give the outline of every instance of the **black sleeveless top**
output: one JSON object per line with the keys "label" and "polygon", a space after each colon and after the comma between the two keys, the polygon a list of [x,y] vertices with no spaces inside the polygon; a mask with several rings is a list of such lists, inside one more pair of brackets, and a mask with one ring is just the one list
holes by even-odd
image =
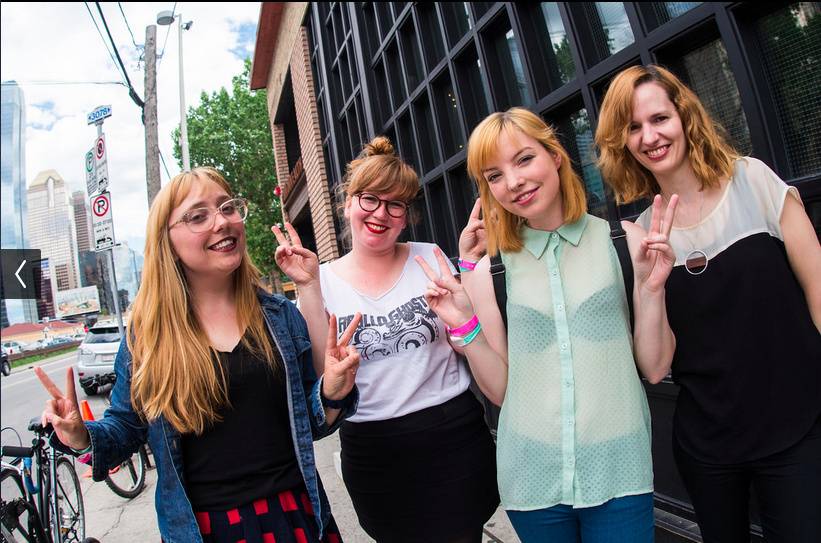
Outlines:
{"label": "black sleeveless top", "polygon": [[287,396],[285,370],[276,350],[277,368],[275,373],[267,362],[250,351],[240,342],[231,353],[220,352],[219,362],[227,372],[230,407],[223,408],[220,413],[222,420],[207,428],[202,435],[184,434],[182,442],[185,488],[194,511],[225,511],[300,485],[303,481],[295,453],[291,430]]}
{"label": "black sleeveless top", "polygon": [[[672,368],[673,380],[681,387],[674,417],[674,437],[685,451],[701,461],[724,464],[754,460],[784,450],[804,437],[821,414],[821,336],[813,323],[803,290],[789,264],[780,227],[781,211],[791,189],[761,162],[747,157],[737,161],[733,177],[717,207],[695,227],[672,230],[670,239],[678,259],[665,287],[668,319],[677,341]],[[705,272],[692,276],[683,265],[691,250],[701,249],[710,257]],[[639,223],[649,222],[649,210],[639,218]]]}

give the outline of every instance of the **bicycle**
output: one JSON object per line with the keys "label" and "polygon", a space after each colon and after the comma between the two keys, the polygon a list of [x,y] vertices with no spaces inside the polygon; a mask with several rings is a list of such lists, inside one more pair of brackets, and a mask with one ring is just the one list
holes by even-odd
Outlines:
{"label": "bicycle", "polygon": [[4,543],[91,543],[85,537],[85,520],[82,493],[72,458],[48,446],[48,438],[53,431],[50,425],[43,427],[39,418],[30,421],[29,430],[35,433],[31,447],[13,446],[0,446],[0,456],[13,459],[9,462],[3,460],[0,475],[2,483],[2,495],[0,499],[0,540]]}
{"label": "bicycle", "polygon": [[[142,444],[136,452],[119,465],[109,471],[105,480],[106,485],[116,494],[124,498],[133,499],[141,493],[145,486],[146,470],[151,467],[146,446]],[[116,380],[116,374],[97,375],[93,379],[93,386],[99,391],[108,385],[112,385],[105,396],[106,402],[110,406],[110,396],[113,385]]]}

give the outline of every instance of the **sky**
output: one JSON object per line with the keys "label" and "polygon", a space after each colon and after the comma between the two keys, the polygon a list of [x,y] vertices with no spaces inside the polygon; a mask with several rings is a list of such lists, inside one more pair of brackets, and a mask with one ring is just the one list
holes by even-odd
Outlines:
{"label": "sky", "polygon": [[[65,179],[71,190],[85,190],[84,157],[96,139],[96,126],[87,124],[86,115],[101,105],[112,105],[112,114],[103,125],[106,141],[115,237],[142,255],[148,211],[145,168],[145,135],[139,107],[129,98],[127,86],[112,84],[54,84],[58,82],[124,82],[125,78],[112,58],[113,51],[95,3],[4,3],[0,4],[0,77],[3,81],[16,80],[23,90],[26,103],[26,180],[27,186],[43,170],[54,169]],[[252,58],[261,3],[192,3],[178,2],[175,9],[186,21],[193,21],[191,28],[183,33],[184,86],[186,107],[196,107],[202,94],[230,87],[232,77],[242,72],[244,57]],[[99,4],[136,93],[144,100],[144,65],[140,60],[148,25],[156,25],[156,16],[161,11],[174,9],[175,2],[107,2]],[[173,155],[172,131],[180,125],[178,24],[176,19],[172,26],[157,26],[157,52],[162,54],[157,66],[157,90],[159,146],[171,176],[179,172],[180,167]],[[161,162],[160,168],[163,185],[170,180]],[[100,28],[99,34],[91,16]]]}

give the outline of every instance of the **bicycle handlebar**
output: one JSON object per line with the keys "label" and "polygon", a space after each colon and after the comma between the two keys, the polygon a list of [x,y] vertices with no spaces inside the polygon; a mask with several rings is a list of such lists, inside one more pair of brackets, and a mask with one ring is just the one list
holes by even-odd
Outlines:
{"label": "bicycle handlebar", "polygon": [[10,446],[2,446],[0,449],[1,456],[6,457],[14,457],[18,458],[25,457],[31,458],[34,453],[34,448],[30,447]]}

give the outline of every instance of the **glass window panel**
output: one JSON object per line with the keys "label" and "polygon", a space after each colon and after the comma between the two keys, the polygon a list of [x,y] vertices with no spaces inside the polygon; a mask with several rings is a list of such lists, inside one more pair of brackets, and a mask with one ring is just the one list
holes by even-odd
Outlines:
{"label": "glass window panel", "polygon": [[634,42],[634,36],[626,13],[623,4],[619,2],[585,2],[569,4],[569,7],[582,33],[582,43],[587,64],[591,66],[628,46]]}
{"label": "glass window panel", "polygon": [[534,83],[539,97],[543,97],[575,78],[576,70],[572,55],[568,38],[559,10],[558,4],[554,2],[541,2],[543,3],[522,5],[520,20],[522,26],[523,36],[533,68]]}
{"label": "glass window panel", "polygon": [[769,87],[791,169],[790,177],[800,177],[821,171],[821,116],[819,112],[821,97],[821,2],[801,2],[782,9],[760,19],[755,24],[755,34],[760,48],[766,82]]}
{"label": "glass window panel", "polygon": [[383,62],[380,59],[373,68],[373,78],[375,85],[375,93],[372,93],[372,98],[377,104],[376,112],[377,116],[377,123],[380,127],[391,115],[393,110],[390,101],[388,90],[385,70]]}
{"label": "glass window panel", "polygon": [[367,57],[369,61],[379,48],[381,41],[378,31],[373,3],[364,3],[361,5],[362,33]]}
{"label": "glass window panel", "polygon": [[416,124],[421,162],[423,168],[423,172],[427,172],[436,166],[441,161],[435,140],[435,131],[432,112],[430,106],[427,96],[423,94],[413,105],[414,113],[414,119]]}
{"label": "glass window panel", "polygon": [[417,172],[421,172],[420,165],[413,136],[413,130],[409,112],[407,111],[398,119],[397,126],[397,135],[399,140],[400,154],[404,161],[411,165]]}
{"label": "glass window panel", "polygon": [[413,18],[409,16],[401,28],[401,41],[406,73],[406,79],[408,86],[408,91],[411,92],[423,81],[424,72],[413,20]]}
{"label": "glass window panel", "polygon": [[523,106],[529,104],[532,100],[525,75],[524,66],[517,39],[507,20],[504,19],[492,29],[489,38],[488,60],[490,71],[490,81],[496,95],[497,108],[501,110],[507,109],[513,106]]}
{"label": "glass window panel", "polygon": [[344,104],[341,85],[342,86],[339,67],[338,64],[332,68],[330,76],[331,84],[332,100],[331,105],[334,112],[340,112]]}
{"label": "glass window panel", "polygon": [[582,177],[587,194],[588,212],[599,217],[607,219],[607,209],[604,183],[596,164],[596,157],[594,140],[588,113],[584,107],[568,115],[557,118],[555,124],[560,141],[570,156],[575,170]]}
{"label": "glass window panel", "polygon": [[649,30],[652,30],[674,19],[701,4],[703,2],[645,2],[637,4],[643,13]]}
{"label": "glass window panel", "polygon": [[347,101],[348,97],[351,95],[352,89],[350,77],[350,70],[346,51],[344,48],[339,57],[339,73],[342,85],[342,96],[344,101]]}
{"label": "glass window panel", "polygon": [[420,24],[420,31],[423,38],[423,45],[428,71],[431,71],[441,60],[445,54],[445,49],[438,18],[435,7],[433,3],[418,3],[416,8]]}
{"label": "glass window panel", "polygon": [[457,239],[462,230],[467,224],[470,213],[477,197],[476,186],[474,182],[470,180],[466,170],[466,165],[464,164],[448,172],[450,191],[454,207],[453,211],[457,232]]}
{"label": "glass window panel", "polygon": [[401,66],[396,41],[394,40],[386,51],[385,65],[389,73],[389,81],[393,98],[394,110],[399,109],[400,105],[405,101],[407,95],[403,81],[403,77],[401,71]]}
{"label": "glass window panel", "polygon": [[427,210],[427,203],[424,191],[421,191],[419,197],[414,201],[412,215],[416,218],[416,222],[413,226],[414,238],[417,241],[432,243],[434,242],[431,231]]}
{"label": "glass window panel", "polygon": [[383,41],[393,25],[393,16],[387,2],[375,2],[373,3],[376,8],[377,18],[381,37]]}
{"label": "glass window panel", "polygon": [[404,9],[408,2],[390,2],[393,6],[394,13],[397,18],[398,18]]}
{"label": "glass window panel", "polygon": [[341,4],[337,3],[334,8],[332,12],[333,25],[334,29],[334,34],[336,42],[336,49],[339,50],[342,46],[344,42],[345,38],[345,31],[343,27],[342,20],[340,5]]}
{"label": "glass window panel", "polygon": [[449,44],[451,48],[467,33],[471,26],[467,2],[440,2],[438,4],[442,12]]}
{"label": "glass window panel", "polygon": [[493,6],[494,2],[470,2],[471,6],[472,6],[474,11],[475,19],[478,20]]}
{"label": "glass window panel", "polygon": [[669,67],[697,94],[711,116],[726,130],[729,141],[741,154],[749,154],[752,149],[748,125],[736,83],[727,56],[726,50],[721,40],[715,40],[684,55],[679,56],[677,61],[668,63]]}
{"label": "glass window panel", "polygon": [[458,109],[457,98],[451,82],[449,70],[445,69],[443,73],[433,84],[433,95],[437,112],[437,116],[443,150],[447,158],[464,148],[464,141]]}
{"label": "glass window panel", "polygon": [[481,65],[474,47],[472,45],[454,61],[458,89],[468,134],[488,113],[487,101],[482,82],[480,70]]}
{"label": "glass window panel", "polygon": [[346,116],[343,116],[339,123],[339,128],[337,140],[337,143],[339,147],[340,159],[344,165],[352,160],[353,156],[350,144],[348,124]]}
{"label": "glass window panel", "polygon": [[458,251],[457,246],[456,237],[452,230],[451,217],[452,211],[448,203],[444,181],[441,177],[429,182],[427,187],[428,191],[428,203],[430,207],[431,215],[433,223],[433,232],[435,237],[435,241],[448,257],[456,256]]}

